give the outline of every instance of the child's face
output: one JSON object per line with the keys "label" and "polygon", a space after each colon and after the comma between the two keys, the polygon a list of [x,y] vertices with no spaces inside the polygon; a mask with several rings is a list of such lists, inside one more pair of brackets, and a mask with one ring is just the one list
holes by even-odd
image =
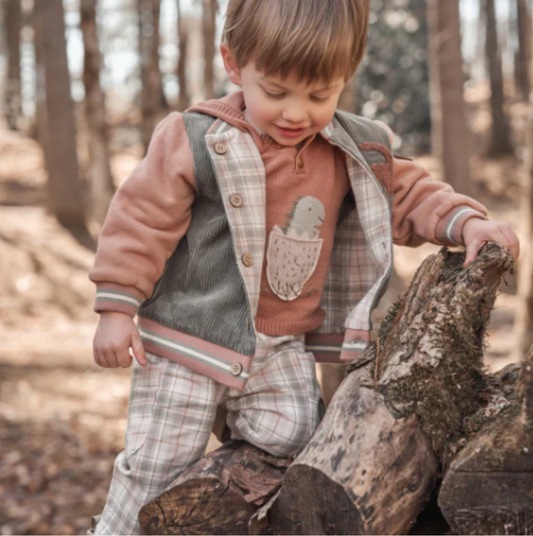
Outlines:
{"label": "child's face", "polygon": [[309,136],[317,133],[327,126],[332,119],[345,82],[343,77],[336,78],[331,83],[315,82],[310,84],[300,81],[294,76],[283,78],[277,75],[266,76],[255,68],[255,64],[252,60],[242,68],[238,68],[229,51],[223,45],[222,53],[227,72],[233,83],[242,86],[247,112],[254,125],[272,137],[277,142],[286,146],[295,146]]}

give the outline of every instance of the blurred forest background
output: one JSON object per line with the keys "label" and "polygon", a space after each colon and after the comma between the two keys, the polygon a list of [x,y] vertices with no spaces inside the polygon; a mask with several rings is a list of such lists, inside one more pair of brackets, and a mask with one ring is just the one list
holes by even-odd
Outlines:
{"label": "blurred forest background", "polygon": [[[94,290],[86,275],[93,262],[96,241],[112,195],[143,156],[155,124],[168,113],[233,90],[224,73],[218,50],[226,0],[0,0],[0,341],[0,534],[85,534],[91,515],[100,513],[105,502],[115,456],[123,447],[131,370],[97,368],[92,359],[92,338],[97,319],[92,310]],[[486,204],[493,218],[509,221],[521,237],[522,255],[516,271],[501,291],[490,327],[486,353],[487,365],[495,370],[520,357],[532,340],[533,299],[531,250],[533,195],[533,122],[531,91],[531,0],[372,0],[371,24],[367,55],[357,75],[347,86],[340,101],[343,108],[388,123],[396,133],[395,153],[417,157],[434,175]],[[429,245],[415,250],[396,248],[395,282],[385,299],[380,314],[405,287],[423,258],[439,248]],[[331,370],[321,369],[325,384]]]}

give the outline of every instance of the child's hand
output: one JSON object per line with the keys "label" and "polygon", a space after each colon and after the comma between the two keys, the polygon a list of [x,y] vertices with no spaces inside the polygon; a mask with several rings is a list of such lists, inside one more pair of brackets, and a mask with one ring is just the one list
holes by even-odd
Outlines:
{"label": "child's hand", "polygon": [[520,249],[518,237],[507,223],[500,221],[495,221],[485,220],[478,218],[470,218],[464,225],[462,233],[466,249],[466,255],[464,267],[468,266],[476,257],[478,252],[485,243],[489,241],[493,241],[509,249],[516,262],[519,255]]}
{"label": "child's hand", "polygon": [[117,312],[101,312],[99,323],[94,337],[93,346],[94,359],[96,363],[102,367],[111,368],[128,368],[132,362],[132,358],[129,353],[129,349],[131,346],[136,359],[141,366],[145,366],[147,363],[144,349],[139,332],[132,318],[125,314]]}

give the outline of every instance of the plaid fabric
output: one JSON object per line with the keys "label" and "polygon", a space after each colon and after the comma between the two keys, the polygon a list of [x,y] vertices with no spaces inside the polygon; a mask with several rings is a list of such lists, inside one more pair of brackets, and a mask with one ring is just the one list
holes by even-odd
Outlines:
{"label": "plaid fabric", "polygon": [[[352,142],[354,152],[334,140],[337,128],[345,134],[343,129],[332,122],[320,133],[324,138],[341,147],[346,153],[348,171],[358,210],[352,210],[338,226],[330,266],[326,280],[321,304],[327,316],[315,333],[343,333],[345,328],[362,331],[370,330],[370,311],[387,278],[392,261],[392,236],[390,206],[381,186],[366,165],[362,165],[363,158],[357,146]],[[265,185],[264,166],[259,152],[251,135],[218,119],[206,137],[207,146],[216,171],[219,186],[228,209],[226,213],[233,233],[233,241],[239,266],[244,279],[253,317],[257,311],[261,273],[265,246]],[[246,197],[246,203],[238,210],[232,210],[228,199],[234,192]],[[243,255],[251,255],[252,265],[246,267],[242,261]],[[355,150],[359,155],[359,159],[353,158]]]}
{"label": "plaid fabric", "polygon": [[135,361],[133,367],[125,450],[116,457],[109,495],[102,515],[93,517],[89,534],[141,534],[138,516],[140,508],[169,488],[180,473],[193,464],[204,454],[215,417],[217,405],[224,404],[228,410],[227,422],[234,438],[244,439],[276,456],[287,456],[303,449],[319,424],[320,389],[315,374],[315,362],[313,354],[304,352],[303,336],[268,337],[259,333],[249,379],[244,390],[229,388],[183,366],[151,354],[147,355],[148,365],[142,368]]}
{"label": "plaid fabric", "polygon": [[[265,235],[266,191],[264,166],[259,152],[251,135],[218,120],[206,136],[207,147],[216,171],[217,179],[231,229],[234,247],[238,264],[244,280],[253,317],[256,315],[260,289],[261,271],[265,248]],[[238,210],[233,210],[229,201],[231,195],[237,193],[241,195],[247,200]],[[251,266],[245,266],[243,259],[246,254],[251,260]],[[220,151],[223,146],[226,152]]]}

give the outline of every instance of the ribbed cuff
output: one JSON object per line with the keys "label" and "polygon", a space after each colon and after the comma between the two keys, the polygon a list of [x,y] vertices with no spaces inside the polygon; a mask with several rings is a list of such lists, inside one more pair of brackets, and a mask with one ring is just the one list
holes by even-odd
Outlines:
{"label": "ribbed cuff", "polygon": [[366,349],[370,341],[370,332],[366,330],[362,330],[346,329],[340,357],[340,361],[352,361],[361,357],[362,354]]}
{"label": "ribbed cuff", "polygon": [[467,205],[459,205],[450,210],[445,216],[441,218],[435,230],[435,237],[442,245],[457,246],[464,246],[464,241],[462,235],[464,225],[470,218],[479,218],[485,220],[489,219],[484,214]]}
{"label": "ribbed cuff", "polygon": [[133,318],[136,314],[139,307],[143,299],[142,294],[136,289],[132,287],[124,287],[116,284],[108,283],[101,283],[97,285],[94,309],[95,312],[100,313],[106,311],[120,312],[128,315]]}

